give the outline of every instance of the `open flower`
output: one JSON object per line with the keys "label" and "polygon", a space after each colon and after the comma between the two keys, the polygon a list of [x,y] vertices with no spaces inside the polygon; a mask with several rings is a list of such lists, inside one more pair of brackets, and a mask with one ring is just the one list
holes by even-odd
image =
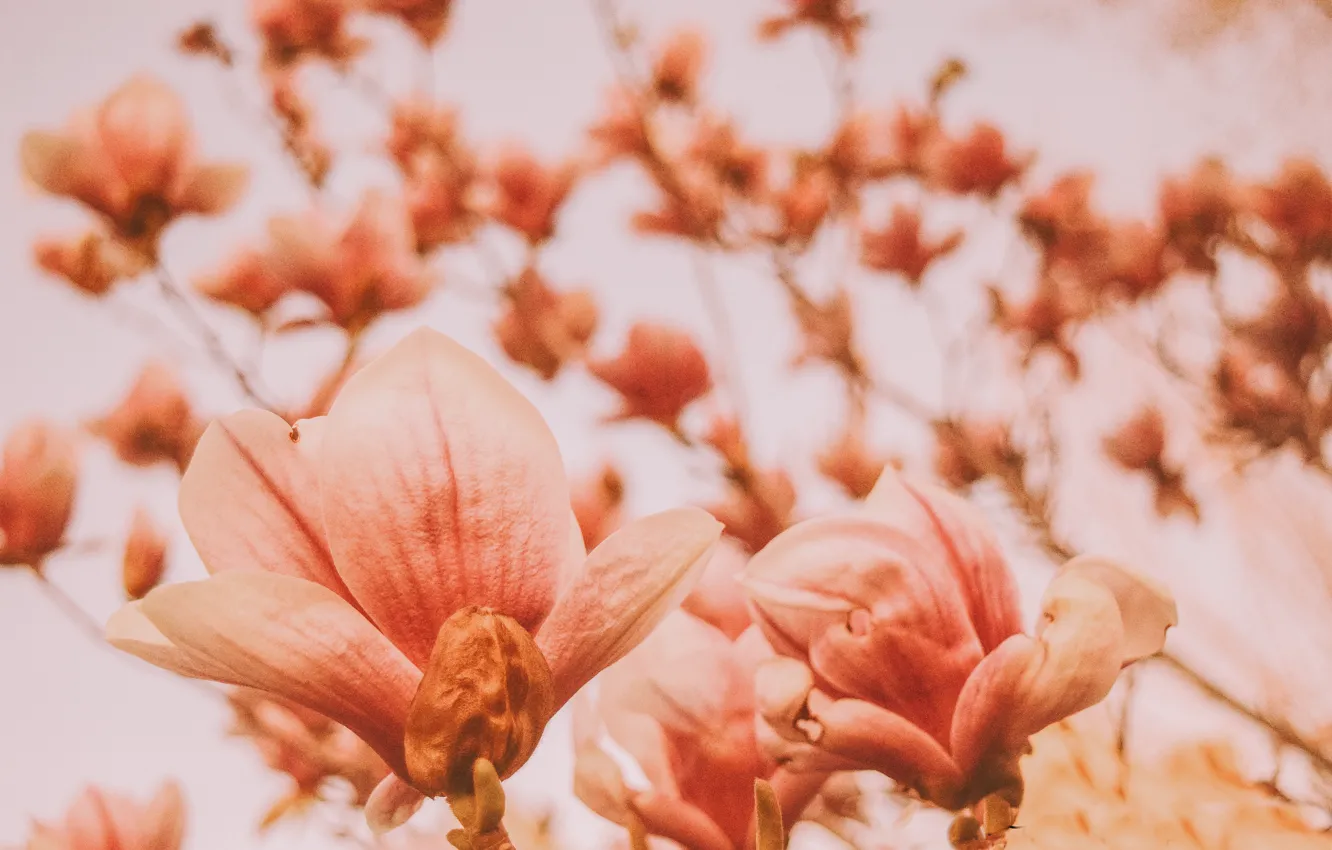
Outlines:
{"label": "open flower", "polygon": [[153,77],[138,76],[125,83],[94,109],[77,113],[63,132],[31,131],[24,136],[21,147],[22,164],[28,176],[46,192],[75,199],[105,218],[120,239],[151,257],[162,229],[174,218],[186,213],[217,214],[233,205],[246,185],[247,172],[242,165],[197,163],[194,140],[182,100],[168,87]]}
{"label": "open flower", "polygon": [[44,422],[34,421],[18,426],[5,441],[0,469],[0,564],[24,564],[39,568],[42,560],[61,545],[72,513],[78,473],[75,437],[66,431]]}
{"label": "open flower", "polygon": [[678,428],[678,421],[685,408],[708,393],[713,385],[706,357],[688,333],[668,326],[640,321],[629,329],[623,350],[615,358],[592,361],[587,365],[591,374],[618,393],[623,401],[622,408],[615,419],[639,418],[654,421],[671,430]]}
{"label": "open flower", "polygon": [[484,361],[443,335],[422,328],[348,379],[327,416],[289,425],[273,414],[251,409],[215,422],[202,438],[180,488],[181,519],[212,578],[162,587],[116,613],[108,625],[109,641],[149,662],[184,675],[253,687],[291,700],[346,726],[369,744],[394,771],[367,804],[367,819],[379,829],[399,825],[429,796],[469,794],[473,762],[486,757],[506,777],[527,761],[549,717],[595,674],[628,652],[690,589],[720,533],[720,524],[697,508],[668,511],[630,523],[587,556],[571,512],[569,489],[557,445],[537,410]]}
{"label": "open flower", "polygon": [[1022,784],[1017,762],[1033,733],[1106,697],[1122,666],[1158,651],[1177,614],[1168,591],[1107,561],[1083,557],[1065,564],[1046,592],[1035,637],[1021,634],[1014,583],[992,534],[971,506],[944,490],[907,484],[890,470],[857,512],[803,521],[778,537],[751,560],[745,574],[757,622],[781,657],[759,670],[758,695],[774,753],[793,770],[873,769],[885,774],[935,804],[957,811],[995,793],[1012,805],[1020,804]]}
{"label": "open flower", "polygon": [[[693,850],[742,850],[753,827],[754,781],[763,778],[772,782],[789,823],[797,819],[825,782],[826,774],[796,774],[782,769],[760,748],[755,731],[754,673],[761,660],[771,651],[755,628],[734,640],[707,623],[681,611],[670,616],[638,649],[604,675],[596,708],[580,701],[576,721],[575,792],[598,814],[628,827],[636,818],[648,834],[667,838]],[[610,736],[636,760],[651,788],[632,791],[597,741],[603,723]]]}
{"label": "open flower", "polygon": [[129,798],[94,787],[87,787],[69,807],[62,822],[53,824],[35,822],[27,850],[180,850],[185,822],[185,806],[178,784],[168,781],[147,804],[141,804]]}
{"label": "open flower", "polygon": [[163,362],[152,362],[146,365],[123,400],[104,416],[90,423],[88,427],[93,434],[106,440],[123,462],[137,466],[150,466],[165,459],[184,471],[204,426],[195,415],[192,404],[174,370]]}

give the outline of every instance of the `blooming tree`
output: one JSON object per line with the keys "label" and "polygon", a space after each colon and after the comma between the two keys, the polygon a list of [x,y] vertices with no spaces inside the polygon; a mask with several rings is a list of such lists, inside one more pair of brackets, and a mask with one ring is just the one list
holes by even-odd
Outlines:
{"label": "blooming tree", "polygon": [[[164,583],[169,552],[160,519],[136,512],[121,555],[125,605],[103,625],[105,642],[225,699],[239,734],[291,783],[260,826],[332,804],[362,811],[376,846],[421,839],[469,850],[542,847],[552,839],[506,806],[501,783],[524,766],[561,708],[573,714],[575,767],[565,786],[637,850],[662,839],[691,850],[774,850],[822,832],[855,847],[882,847],[889,809],[936,824],[933,847],[1167,846],[1180,834],[1213,848],[1235,833],[1315,848],[1332,754],[1305,716],[1268,712],[1165,644],[1185,592],[1154,564],[1083,543],[1121,533],[1124,514],[1155,532],[1201,541],[1245,498],[1289,499],[1313,548],[1326,542],[1328,457],[1332,185],[1315,161],[1290,157],[1274,175],[1239,175],[1214,158],[1162,179],[1153,216],[1122,220],[1099,211],[1090,171],[1033,180],[1039,151],[986,121],[957,126],[943,108],[969,70],[960,58],[945,62],[911,102],[865,103],[853,83],[875,15],[854,0],[777,0],[753,31],[763,42],[807,36],[832,59],[835,126],[815,146],[757,139],[707,96],[710,41],[701,29],[645,34],[610,0],[591,3],[618,77],[582,147],[545,161],[518,143],[484,148],[467,139],[463,114],[425,90],[392,92],[365,71],[367,17],[393,20],[424,56],[450,48],[450,0],[253,0],[247,13],[260,50],[248,57],[212,22],[182,23],[177,49],[225,75],[258,83],[287,160],[312,192],[307,210],[272,216],[264,234],[186,285],[173,274],[162,240],[183,218],[223,216],[247,191],[247,170],[193,132],[188,105],[163,80],[139,74],[57,128],[30,131],[17,154],[29,181],[88,213],[88,229],[35,243],[34,265],[99,305],[143,283],[190,329],[190,341],[247,401],[244,410],[189,394],[169,361],[151,360],[120,403],[73,426],[33,420],[7,434],[0,476],[0,558],[59,596],[46,567],[81,548],[70,534],[83,435],[105,442],[123,464],[179,472],[179,518],[209,577]],[[606,343],[600,291],[556,281],[545,259],[567,229],[566,207],[610,169],[632,169],[650,189],[628,221],[635,238],[691,254],[710,337],[646,316]],[[1128,706],[1152,697],[1119,685],[1117,720],[1095,713],[1130,665],[1159,667],[1298,756],[1315,776],[1306,789],[1244,772],[1222,743],[1178,742],[1172,757],[1143,766],[1125,744]],[[645,428],[653,456],[704,468],[710,491],[658,494],[673,508],[639,516],[632,496],[654,486],[624,458],[570,477],[554,433],[517,381],[540,382],[575,405],[566,375],[580,374],[618,401],[594,431]],[[29,846],[176,848],[185,822],[179,790],[170,785],[146,807],[93,788],[72,804],[63,827],[36,824]],[[803,458],[761,452],[747,405],[747,373],[819,372],[841,432]],[[328,72],[387,116],[365,133],[394,180],[340,204],[325,189],[342,153],[326,137],[311,72]],[[217,325],[242,316],[262,341],[335,333],[342,357],[300,392],[278,397]],[[798,350],[779,363],[741,345],[725,299],[727,262],[756,265],[794,330]],[[912,306],[945,376],[964,369],[977,389],[923,394],[914,367],[883,356],[876,343],[893,325],[863,310],[866,292],[890,288]],[[410,324],[433,297],[462,290],[486,305],[493,361],[424,326],[380,346],[387,317]],[[1023,245],[1029,270],[989,281],[955,263],[981,226],[1001,229]],[[448,801],[458,827],[441,837],[403,827],[434,796]],[[1018,567],[1046,585],[1035,626],[1025,630]],[[1109,397],[1135,409],[1119,422],[1088,416],[1084,400]],[[1180,826],[1215,804],[1237,812],[1225,829]],[[1129,475],[1151,491],[1145,504],[1114,489]],[[1267,571],[1266,538],[1254,533],[1249,568]],[[1116,503],[1093,511],[1076,495],[1106,488]],[[479,283],[448,267],[460,255],[477,260]],[[982,226],[943,225],[963,208]],[[336,803],[325,792],[336,781],[352,790]],[[1124,371],[1151,390],[1127,393]]]}

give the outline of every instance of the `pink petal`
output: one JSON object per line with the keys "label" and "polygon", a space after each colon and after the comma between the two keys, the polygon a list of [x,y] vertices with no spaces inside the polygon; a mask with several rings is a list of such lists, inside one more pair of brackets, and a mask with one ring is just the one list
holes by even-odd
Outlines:
{"label": "pink petal", "polygon": [[673,841],[687,850],[735,850],[733,843],[723,830],[700,809],[680,799],[652,793],[635,795],[631,804],[649,834]]}
{"label": "pink petal", "polygon": [[229,675],[226,668],[194,653],[190,653],[173,644],[141,610],[141,600],[127,604],[111,615],[106,626],[106,638],[109,644],[160,668],[186,677],[222,681]]}
{"label": "pink petal", "polygon": [[638,519],[612,534],[590,554],[581,574],[566,589],[537,636],[537,643],[550,664],[558,708],[600,671],[632,650],[693,588],[722,532],[722,525],[706,512],[695,508],[681,508]]}
{"label": "pink petal", "polygon": [[326,418],[321,457],[324,515],[338,569],[363,609],[413,661],[425,665],[443,620],[467,604],[492,607],[534,632],[550,611],[570,544],[568,487],[556,442],[536,409],[483,360],[440,333],[421,328],[349,379]]}
{"label": "pink petal", "polygon": [[942,547],[965,598],[969,614],[984,651],[989,652],[1006,638],[1020,631],[1020,610],[1016,584],[986,518],[970,503],[939,487],[909,484],[890,467],[883,474],[866,500],[865,507],[877,516],[929,545]]}
{"label": "pink petal", "polygon": [[965,771],[989,757],[1019,752],[1029,736],[1051,724],[1100,702],[1109,692],[1119,674],[1125,646],[1125,632],[1114,595],[1105,588],[1074,573],[1057,577],[1047,589],[1042,607],[1044,617],[1036,638],[1015,634],[983,660],[972,675],[959,698],[951,735],[951,750]]}
{"label": "pink petal", "polygon": [[113,161],[120,176],[135,192],[164,194],[178,175],[191,142],[188,122],[181,99],[170,89],[152,77],[138,76],[125,83],[104,102],[97,113],[97,128],[107,156]]}
{"label": "pink petal", "polygon": [[248,185],[249,169],[244,164],[218,163],[199,166],[191,171],[174,204],[178,211],[212,215],[223,213],[232,207],[239,199]]}
{"label": "pink petal", "polygon": [[1128,664],[1159,652],[1163,648],[1167,630],[1178,624],[1177,606],[1171,592],[1161,584],[1107,559],[1091,556],[1080,556],[1066,563],[1059,571],[1060,576],[1077,576],[1101,585],[1114,595],[1119,608],[1124,629],[1123,664]]}
{"label": "pink petal", "polygon": [[982,654],[961,592],[952,575],[945,550],[878,519],[864,514],[806,520],[782,533],[749,561],[745,579],[760,627],[778,652],[809,660],[822,688],[832,693],[865,699],[905,715],[943,736],[955,696]]}
{"label": "pink petal", "polygon": [[335,569],[324,533],[320,507],[320,485],[314,460],[302,444],[320,425],[313,421],[302,422],[295,429],[275,414],[262,410],[245,410],[211,423],[200,440],[179,488],[179,509],[185,528],[210,573],[238,570],[265,570],[315,581],[351,601],[352,597]]}
{"label": "pink petal", "polygon": [[696,587],[682,603],[682,609],[719,629],[733,640],[752,625],[746,590],[740,579],[748,559],[740,545],[730,538],[723,538]]}
{"label": "pink petal", "polygon": [[256,688],[284,696],[347,726],[375,749],[395,771],[403,775],[403,733],[408,708],[421,673],[355,609],[327,588],[309,581],[268,572],[238,571],[219,574],[205,581],[174,584],[154,589],[140,604],[140,610],[176,647],[220,673],[218,681]]}
{"label": "pink petal", "polygon": [[779,762],[795,772],[846,770],[875,770],[909,787],[952,787],[960,783],[961,773],[944,747],[908,720],[863,700],[832,699],[814,687],[812,677],[800,671],[794,659],[775,659],[761,667],[755,681],[760,714],[777,738],[767,740]]}
{"label": "pink petal", "polygon": [[585,692],[573,701],[573,732],[575,755],[573,789],[576,797],[597,814],[615,823],[626,825],[629,819],[628,800],[630,794],[618,765],[599,743],[601,727],[593,701]]}
{"label": "pink petal", "polygon": [[404,825],[421,807],[426,799],[423,794],[394,774],[389,774],[374,789],[366,802],[364,811],[367,824],[373,833],[380,835]]}

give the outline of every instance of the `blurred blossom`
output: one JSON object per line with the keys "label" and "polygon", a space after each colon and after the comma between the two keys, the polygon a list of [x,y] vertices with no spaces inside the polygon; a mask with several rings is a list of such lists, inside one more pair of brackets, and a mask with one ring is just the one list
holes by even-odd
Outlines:
{"label": "blurred blossom", "polygon": [[552,380],[566,363],[582,358],[598,323],[598,309],[589,290],[554,291],[535,268],[527,267],[507,288],[507,308],[494,325],[494,332],[506,354],[516,362],[529,366],[545,380]]}
{"label": "blurred blossom", "polygon": [[619,394],[623,402],[622,410],[616,415],[617,419],[641,418],[657,422],[669,430],[679,429],[678,420],[685,408],[711,391],[712,382],[707,360],[690,335],[683,331],[654,323],[640,322],[630,328],[622,351],[613,359],[594,360],[588,363],[590,373]]}
{"label": "blurred blossom", "polygon": [[1323,171],[1314,163],[1305,159],[1294,158],[1286,161],[1271,184],[1255,186],[1250,190],[1251,208],[1272,230],[1283,254],[1298,261],[1316,258],[1332,261],[1332,187]]}
{"label": "blurred blossom", "polygon": [[181,483],[180,516],[212,578],[160,587],[111,617],[107,638],[120,648],[179,674],[252,687],[293,701],[350,728],[395,771],[367,801],[367,820],[380,830],[409,819],[425,796],[469,794],[473,762],[484,756],[506,777],[527,761],[549,717],[595,674],[628,652],[690,590],[721,531],[718,523],[699,509],[672,510],[630,523],[587,556],[572,518],[569,489],[555,440],[534,407],[480,358],[439,334],[422,328],[349,378],[327,415],[291,426],[267,411],[249,410],[216,421],[205,434]]}
{"label": "blurred blossom", "polygon": [[594,474],[574,483],[571,492],[571,503],[575,518],[581,531],[585,547],[589,550],[594,549],[622,524],[622,509],[625,485],[622,475],[616,466],[606,463]]}
{"label": "blurred blossom", "polygon": [[1236,212],[1237,190],[1227,167],[1218,159],[1204,159],[1186,176],[1166,179],[1161,184],[1158,200],[1159,214],[1169,243],[1188,269],[1208,273],[1216,272],[1215,252],[1220,238],[1229,228]]}
{"label": "blurred blossom", "polygon": [[76,435],[43,421],[30,421],[16,427],[6,438],[0,468],[0,564],[25,565],[40,569],[44,558],[61,547],[72,512],[78,476]]}
{"label": "blurred blossom", "polygon": [[176,44],[178,49],[182,54],[194,56],[209,56],[230,67],[234,61],[234,54],[220,37],[216,27],[211,21],[202,20],[190,25],[179,33]]}
{"label": "blurred blossom", "polygon": [[1018,762],[1032,733],[1104,699],[1123,666],[1158,651],[1177,613],[1167,590],[1108,561],[1086,557],[1067,562],[1047,589],[1035,637],[1020,634],[1018,599],[1007,565],[983,518],[966,502],[938,488],[909,485],[890,470],[864,503],[854,511],[805,521],[779,536],[749,561],[745,579],[758,623],[780,657],[759,670],[758,699],[771,752],[793,771],[878,770],[933,804],[957,811],[995,794],[1015,808],[1023,800]]}
{"label": "blurred blossom", "polygon": [[1020,345],[1023,366],[1030,364],[1039,352],[1052,353],[1061,361],[1068,374],[1076,379],[1081,375],[1081,363],[1072,343],[1073,330],[1089,317],[1089,305],[1066,287],[1048,277],[1042,278],[1035,292],[1021,300],[1012,300],[997,288],[990,288],[991,318],[995,326],[1011,336]]}
{"label": "blurred blossom", "polygon": [[1199,507],[1187,488],[1183,471],[1165,459],[1166,437],[1164,416],[1158,407],[1144,407],[1117,430],[1106,437],[1102,442],[1106,455],[1123,469],[1145,473],[1153,484],[1156,514],[1164,518],[1178,512],[1189,516],[1196,521],[1200,518]]}
{"label": "blurred blossom", "polygon": [[760,200],[767,187],[767,154],[763,149],[743,143],[731,122],[705,116],[696,125],[686,153],[691,162],[708,170],[715,181],[743,199],[754,201]]}
{"label": "blurred blossom", "polygon": [[[585,701],[575,705],[575,792],[595,812],[626,827],[636,820],[649,835],[659,836],[698,850],[743,850],[752,828],[755,778],[772,782],[789,823],[796,821],[818,792],[827,776],[788,773],[760,750],[755,732],[754,673],[761,659],[770,652],[754,628],[733,640],[715,628],[681,611],[667,618],[643,644],[603,676],[595,710]],[[597,743],[602,724],[613,740],[633,757],[646,776],[650,788],[640,791],[629,789],[615,764]]]}
{"label": "blurred blossom", "polygon": [[364,0],[364,8],[371,12],[394,16],[398,18],[428,47],[433,46],[447,30],[454,0]]}
{"label": "blurred blossom", "polygon": [[878,230],[866,229],[861,232],[861,261],[865,266],[879,271],[894,272],[902,275],[910,285],[918,287],[927,268],[936,260],[950,253],[960,245],[963,237],[962,231],[954,230],[939,238],[925,238],[922,234],[922,225],[919,211],[902,205],[896,205],[887,223]]}
{"label": "blurred blossom", "polygon": [[978,419],[936,424],[934,431],[936,437],[934,468],[935,474],[948,486],[957,489],[964,489],[988,475],[1004,470],[1020,470],[1024,460],[1013,444],[1009,426],[999,421]]}
{"label": "blurred blossom", "polygon": [[941,189],[960,194],[977,194],[991,199],[1026,170],[1028,158],[1016,158],[1007,148],[1005,139],[1000,130],[986,123],[977,123],[968,135],[959,138],[941,137],[931,146],[924,164],[927,180]]}
{"label": "blurred blossom", "polygon": [[134,513],[122,557],[122,583],[127,598],[134,600],[140,599],[160,583],[166,567],[167,539],[146,510],[140,507]]}
{"label": "blurred blossom", "polygon": [[787,186],[775,193],[780,222],[776,241],[798,247],[806,245],[813,237],[823,223],[831,207],[835,188],[833,177],[826,169],[798,163],[793,177]]}
{"label": "blurred blossom", "polygon": [[820,29],[846,54],[856,54],[860,34],[869,21],[868,17],[858,11],[856,0],[785,0],[784,4],[789,10],[784,14],[766,18],[760,25],[760,36],[765,39],[779,38],[791,28],[804,25]]}
{"label": "blurred blossom", "polygon": [[854,324],[852,299],[847,290],[841,289],[821,303],[806,297],[796,299],[795,312],[804,347],[793,362],[798,366],[812,360],[820,360],[836,365],[849,375],[863,375],[863,366],[853,342]]}
{"label": "blurred blossom", "polygon": [[219,273],[198,278],[195,285],[208,296],[253,312],[268,310],[287,292],[304,292],[316,297],[327,308],[326,320],[352,332],[361,330],[384,312],[414,307],[426,298],[432,285],[428,272],[418,256],[411,223],[401,202],[371,189],[363,197],[348,221],[340,225],[321,209],[312,210],[301,216],[277,216],[269,222],[269,243],[262,251],[243,251]]}
{"label": "blurred blossom", "polygon": [[854,422],[816,457],[816,464],[820,473],[838,484],[851,498],[862,499],[868,496],[889,462],[887,457],[871,449],[866,443],[863,425]]}
{"label": "blurred blossom", "polygon": [[604,165],[620,157],[639,157],[648,154],[649,148],[640,96],[632,90],[617,86],[610,91],[606,99],[606,110],[602,118],[589,129],[589,137],[594,146],[596,163]]}
{"label": "blurred blossom", "polygon": [[490,212],[496,220],[512,228],[533,244],[540,244],[554,235],[558,213],[579,176],[579,168],[573,161],[553,166],[542,165],[526,148],[511,146],[501,152],[492,168],[494,194]]}
{"label": "blurred blossom", "polygon": [[267,827],[287,815],[299,812],[309,804],[328,795],[332,783],[339,781],[351,789],[350,802],[357,807],[364,806],[377,785],[389,774],[389,768],[371,748],[348,729],[298,704],[271,694],[247,688],[235,688],[226,695],[233,713],[232,735],[249,739],[270,769],[286,774],[293,780],[291,789],[270,807],[260,825]]}
{"label": "blurred blossom", "polygon": [[691,103],[696,99],[698,82],[707,56],[707,42],[705,36],[697,30],[688,29],[676,32],[668,38],[657,53],[652,66],[651,83],[653,93],[657,99],[667,102]]}
{"label": "blurred blossom", "polygon": [[394,103],[386,149],[404,176],[404,197],[415,228],[418,250],[424,253],[441,244],[463,241],[471,235],[479,219],[475,212],[478,168],[475,156],[460,135],[456,111],[417,99],[406,99]]}
{"label": "blurred blossom", "polygon": [[146,270],[147,265],[143,256],[96,230],[90,230],[79,236],[69,237],[42,237],[34,243],[34,257],[38,266],[50,273],[59,276],[89,295],[98,296],[106,294],[117,281],[133,277]]}
{"label": "blurred blossom", "polygon": [[108,442],[122,462],[138,466],[148,466],[163,461],[170,462],[183,472],[205,425],[194,413],[192,404],[173,368],[161,362],[152,362],[145,366],[124,398],[108,413],[88,424],[88,431]]}
{"label": "blurred blossom", "polygon": [[148,803],[139,803],[127,797],[93,787],[86,788],[69,807],[61,823],[34,822],[27,846],[28,850],[179,850],[184,835],[186,810],[179,786],[174,782],[167,782]]}
{"label": "blurred blossom", "polygon": [[272,71],[286,68],[308,57],[322,58],[341,64],[356,56],[366,46],[364,40],[352,36],[347,30],[347,20],[354,7],[353,0],[251,0],[250,7],[251,22],[263,40],[266,64]]}
{"label": "blurred blossom", "polygon": [[734,419],[720,417],[715,419],[702,441],[718,452],[726,466],[726,477],[729,484],[725,498],[708,509],[723,524],[727,534],[742,543],[751,552],[756,551],[787,527],[796,502],[796,492],[788,472],[780,469],[761,469],[754,464],[742,431]]}
{"label": "blurred blossom", "polygon": [[95,108],[77,111],[63,132],[31,131],[24,135],[20,149],[23,167],[28,177],[46,192],[75,199],[103,217],[119,239],[140,253],[149,262],[155,262],[157,242],[162,230],[177,216],[190,213],[209,215],[224,212],[237,200],[247,184],[247,171],[242,165],[198,163],[193,136],[183,102],[170,88],[151,76],[138,76],[125,83]]}

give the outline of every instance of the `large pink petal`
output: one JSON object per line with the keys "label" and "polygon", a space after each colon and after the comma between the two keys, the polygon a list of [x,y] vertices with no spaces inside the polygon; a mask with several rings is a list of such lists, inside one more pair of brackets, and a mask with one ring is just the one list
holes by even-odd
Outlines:
{"label": "large pink petal", "polygon": [[808,659],[826,691],[865,699],[897,711],[947,715],[964,679],[981,655],[964,599],[942,547],[864,513],[846,516],[830,516],[804,521],[782,533],[748,562],[745,580],[759,625],[778,652]]}
{"label": "large pink petal", "polygon": [[987,521],[975,507],[952,493],[935,486],[910,484],[890,467],[882,475],[865,502],[865,507],[879,518],[912,535],[927,545],[942,547],[964,595],[971,620],[985,652],[989,652],[1006,638],[1020,631],[1020,610],[1015,581]]}
{"label": "large pink petal", "polygon": [[1057,577],[1044,594],[1042,624],[1035,639],[1020,634],[1009,638],[981,662],[966,684],[958,701],[951,734],[951,751],[966,771],[988,758],[1016,754],[1032,733],[1103,700],[1117,679],[1124,655],[1125,633],[1115,597],[1107,588],[1074,574]]}
{"label": "large pink petal", "polygon": [[219,681],[265,690],[290,699],[349,727],[375,749],[393,769],[403,775],[403,731],[409,706],[421,673],[355,609],[327,588],[306,580],[265,572],[239,571],[219,574],[205,581],[180,583],[157,588],[142,600],[140,610],[178,648],[219,673]]}
{"label": "large pink petal", "polygon": [[565,590],[537,636],[537,643],[549,662],[556,693],[556,706],[561,706],[598,673],[633,649],[693,588],[722,532],[722,525],[707,512],[694,508],[682,508],[659,513],[633,522],[612,534],[591,553],[582,571]]}
{"label": "large pink petal", "polygon": [[339,572],[367,614],[418,665],[427,663],[440,626],[452,613],[467,605],[490,606],[535,632],[550,611],[570,544],[569,492],[557,444],[537,410],[482,359],[436,331],[421,328],[349,379],[326,419],[321,456],[324,516]]}
{"label": "large pink petal", "polygon": [[1076,576],[1096,583],[1108,590],[1115,596],[1124,629],[1124,639],[1122,664],[1126,665],[1156,653],[1163,648],[1167,630],[1178,624],[1178,613],[1175,601],[1169,590],[1161,584],[1107,559],[1094,556],[1079,556],[1060,567],[1059,576]]}
{"label": "large pink petal", "polygon": [[209,573],[258,569],[315,581],[349,600],[353,599],[335,568],[323,530],[319,499],[320,485],[315,462],[307,442],[315,440],[320,422],[310,419],[293,428],[275,414],[262,410],[244,410],[213,422],[200,440],[179,488],[179,510],[186,529]]}

